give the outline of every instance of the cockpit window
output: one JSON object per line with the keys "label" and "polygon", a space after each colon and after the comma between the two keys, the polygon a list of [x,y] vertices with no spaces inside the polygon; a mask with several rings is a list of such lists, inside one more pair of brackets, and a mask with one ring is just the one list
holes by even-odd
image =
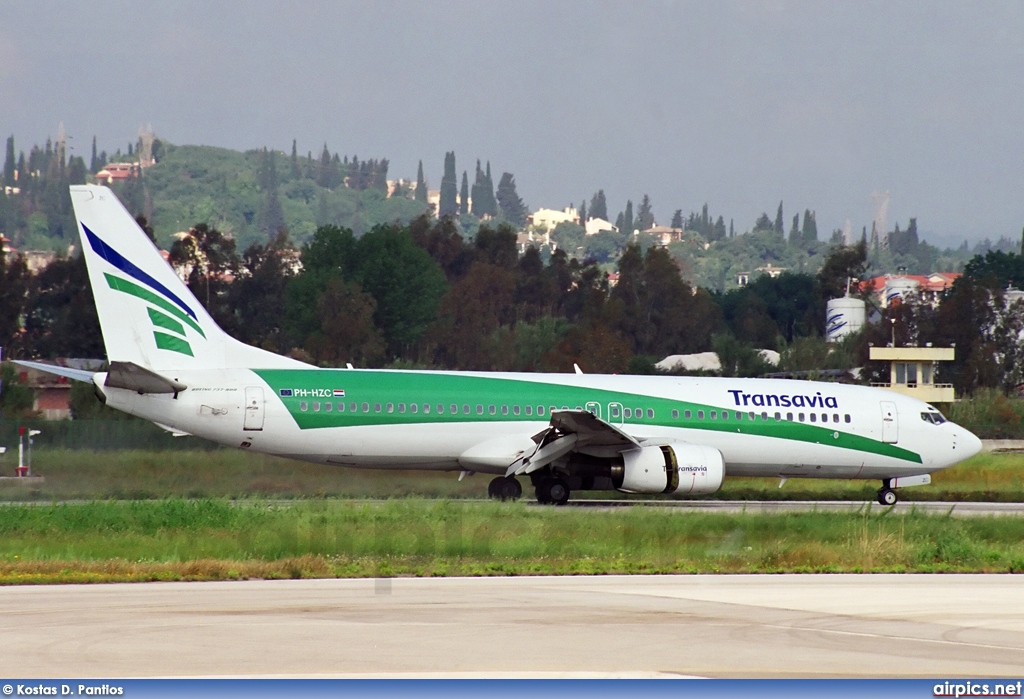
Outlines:
{"label": "cockpit window", "polygon": [[938,425],[947,421],[942,414],[936,411],[932,412],[922,412],[921,415],[922,419],[927,422]]}

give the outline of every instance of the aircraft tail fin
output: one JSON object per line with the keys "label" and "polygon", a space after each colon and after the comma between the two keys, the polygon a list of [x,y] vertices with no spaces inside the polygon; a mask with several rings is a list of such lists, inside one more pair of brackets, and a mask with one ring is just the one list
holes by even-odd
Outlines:
{"label": "aircraft tail fin", "polygon": [[302,367],[302,363],[240,343],[226,334],[216,323],[173,270],[109,188],[92,185],[73,185],[70,189],[88,272],[108,358],[111,362],[128,362],[147,369],[210,369],[234,367]]}

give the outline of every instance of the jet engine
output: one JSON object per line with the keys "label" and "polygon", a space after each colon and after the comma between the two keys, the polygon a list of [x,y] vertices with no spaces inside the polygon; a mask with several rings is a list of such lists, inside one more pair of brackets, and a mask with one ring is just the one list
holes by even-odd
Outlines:
{"label": "jet engine", "polygon": [[648,446],[621,452],[621,463],[614,463],[611,468],[612,482],[616,489],[626,492],[637,493],[691,494],[706,494],[715,492],[721,487],[725,472],[724,461],[721,452],[711,447],[689,444],[670,444],[662,446]]}

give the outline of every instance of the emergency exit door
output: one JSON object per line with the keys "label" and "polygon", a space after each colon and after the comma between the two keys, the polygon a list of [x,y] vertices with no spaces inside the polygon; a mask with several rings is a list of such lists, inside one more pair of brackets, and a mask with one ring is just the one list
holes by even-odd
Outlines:
{"label": "emergency exit door", "polygon": [[262,387],[246,387],[245,392],[244,430],[251,431],[259,431],[263,429],[264,421],[264,393]]}

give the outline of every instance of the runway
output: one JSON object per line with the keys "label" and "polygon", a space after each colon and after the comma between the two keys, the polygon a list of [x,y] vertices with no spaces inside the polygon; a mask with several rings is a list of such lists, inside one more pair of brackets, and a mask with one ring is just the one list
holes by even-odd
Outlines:
{"label": "runway", "polygon": [[721,575],[273,581],[10,587],[0,590],[0,673],[10,677],[271,676],[473,676],[934,677],[1019,677],[1024,671],[1024,577],[1008,575]]}
{"label": "runway", "polygon": [[624,500],[581,499],[568,501],[567,506],[611,510],[626,507],[657,507],[683,512],[713,512],[730,514],[749,513],[767,514],[801,512],[861,512],[869,510],[876,513],[886,512],[891,509],[893,514],[902,515],[916,512],[957,517],[986,516],[1024,516],[1024,502],[966,502],[918,501],[900,502],[890,508],[873,502],[853,501],[777,501],[767,500],[753,501],[731,500]]}

